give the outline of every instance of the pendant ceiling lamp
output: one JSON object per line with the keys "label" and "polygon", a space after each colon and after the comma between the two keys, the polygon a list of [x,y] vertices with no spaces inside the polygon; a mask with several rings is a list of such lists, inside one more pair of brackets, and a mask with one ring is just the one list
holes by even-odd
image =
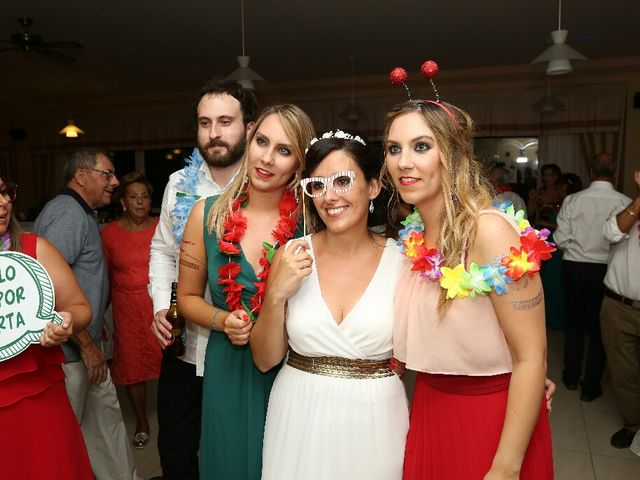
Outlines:
{"label": "pendant ceiling lamp", "polygon": [[58,133],[68,138],[76,138],[80,135],[86,133],[75,125],[73,120],[69,119],[67,125]]}
{"label": "pendant ceiling lamp", "polygon": [[552,94],[551,90],[549,77],[547,77],[547,85],[546,89],[545,94],[532,105],[534,109],[539,111],[542,113],[555,113],[553,112],[564,110],[565,104]]}
{"label": "pendant ceiling lamp", "polygon": [[366,118],[367,114],[360,108],[356,105],[355,100],[354,80],[355,74],[355,56],[351,54],[350,59],[350,104],[340,112],[339,116],[343,119],[353,124],[357,123],[362,118]]}
{"label": "pendant ceiling lamp", "polygon": [[561,14],[562,0],[558,0],[558,29],[551,32],[553,45],[532,61],[531,64],[548,62],[546,70],[547,75],[561,75],[570,73],[573,69],[569,60],[582,60],[587,61],[588,59],[577,51],[565,43],[568,34],[568,30],[562,30],[561,25]]}
{"label": "pendant ceiling lamp", "polygon": [[228,80],[235,80],[245,88],[250,90],[254,89],[253,81],[265,81],[265,79],[249,67],[250,56],[245,55],[245,32],[244,9],[244,0],[241,0],[241,21],[242,43],[242,55],[237,57],[239,67],[226,77]]}

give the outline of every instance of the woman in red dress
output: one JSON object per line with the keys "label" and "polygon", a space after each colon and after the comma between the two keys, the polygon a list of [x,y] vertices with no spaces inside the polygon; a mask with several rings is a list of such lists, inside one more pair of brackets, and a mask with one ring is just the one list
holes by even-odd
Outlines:
{"label": "woman in red dress", "polygon": [[146,382],[159,377],[162,352],[150,329],[153,316],[152,302],[147,290],[151,240],[158,222],[157,218],[150,217],[152,187],[148,180],[140,173],[133,172],[121,177],[119,195],[124,214],[122,218],[106,226],[101,233],[111,289],[110,295],[114,322],[114,348],[111,370],[113,382],[118,385],[124,385],[137,417],[137,425],[132,441],[134,448],[145,448],[149,440],[149,423],[146,411]]}
{"label": "woman in red dress", "polygon": [[539,273],[540,261],[549,258],[553,247],[545,241],[547,232],[534,231],[516,212],[503,212],[491,207],[491,195],[472,150],[473,122],[467,113],[449,103],[416,99],[395,107],[390,113],[384,136],[386,170],[402,199],[417,209],[405,219],[398,244],[408,258],[396,292],[396,313],[393,336],[395,357],[410,369],[418,371],[405,454],[404,479],[466,480],[515,479],[545,480],[553,478],[551,439],[547,413],[543,403],[546,366],[546,337],[544,315],[544,299]]}
{"label": "woman in red dress", "polygon": [[39,345],[32,345],[16,356],[0,362],[0,443],[2,463],[2,478],[13,479],[31,479],[54,478],[74,480],[88,480],[93,478],[84,441],[65,389],[65,377],[61,365],[65,359],[59,345],[88,324],[91,318],[91,308],[68,264],[51,243],[32,234],[23,234],[12,213],[13,202],[16,197],[16,186],[0,177],[0,251],[19,251],[37,259],[46,269],[53,283],[56,303],[55,308],[64,318],[62,325],[47,324],[41,336]]}

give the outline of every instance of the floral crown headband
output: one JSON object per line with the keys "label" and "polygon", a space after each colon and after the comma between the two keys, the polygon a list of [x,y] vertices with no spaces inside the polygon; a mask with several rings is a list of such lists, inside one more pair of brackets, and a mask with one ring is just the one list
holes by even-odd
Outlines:
{"label": "floral crown headband", "polygon": [[[439,74],[439,66],[434,60],[426,60],[421,66],[420,72],[430,83],[435,94],[436,100],[425,100],[425,102],[433,104],[443,109],[449,116],[452,120],[456,120],[451,110],[441,103],[438,91],[433,80]],[[407,71],[401,67],[396,67],[390,72],[389,77],[390,80],[393,85],[401,85],[405,88],[409,100],[411,100],[411,93],[406,83],[408,76]]]}
{"label": "floral crown headband", "polygon": [[[332,138],[336,138],[340,139],[356,141],[366,147],[365,141],[359,136],[354,136],[339,129],[335,131],[331,131],[323,133],[321,137],[317,138],[313,138],[310,142],[309,147],[313,145],[320,140]],[[305,149],[305,154],[308,152],[309,148]]]}

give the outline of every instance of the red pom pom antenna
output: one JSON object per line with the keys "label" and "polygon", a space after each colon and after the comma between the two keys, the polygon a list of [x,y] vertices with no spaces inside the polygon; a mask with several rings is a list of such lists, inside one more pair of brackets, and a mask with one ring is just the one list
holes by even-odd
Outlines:
{"label": "red pom pom antenna", "polygon": [[399,85],[403,84],[407,81],[408,77],[407,71],[401,67],[396,67],[390,72],[389,77],[390,80],[393,85]]}
{"label": "red pom pom antenna", "polygon": [[439,69],[438,65],[435,61],[431,60],[426,60],[422,65],[420,70],[422,75],[428,80],[432,80],[439,74]]}

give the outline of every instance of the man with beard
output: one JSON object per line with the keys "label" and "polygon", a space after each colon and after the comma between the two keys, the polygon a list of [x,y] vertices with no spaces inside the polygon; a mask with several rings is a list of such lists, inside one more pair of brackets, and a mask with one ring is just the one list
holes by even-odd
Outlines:
{"label": "man with beard", "polygon": [[[164,193],[159,224],[152,240],[149,275],[150,281],[149,291],[153,301],[155,314],[151,329],[164,349],[173,335],[166,314],[169,306],[171,282],[177,281],[179,252],[183,231],[192,207],[198,199],[220,194],[238,172],[249,132],[254,126],[257,106],[254,95],[234,81],[214,80],[202,87],[197,103],[197,147],[188,159],[185,168],[171,175]],[[185,344],[185,354],[178,358],[164,354],[158,388],[158,417],[159,427],[158,446],[164,479],[198,479],[198,457],[201,415],[202,379],[204,368],[204,355],[210,330],[188,323]]]}

